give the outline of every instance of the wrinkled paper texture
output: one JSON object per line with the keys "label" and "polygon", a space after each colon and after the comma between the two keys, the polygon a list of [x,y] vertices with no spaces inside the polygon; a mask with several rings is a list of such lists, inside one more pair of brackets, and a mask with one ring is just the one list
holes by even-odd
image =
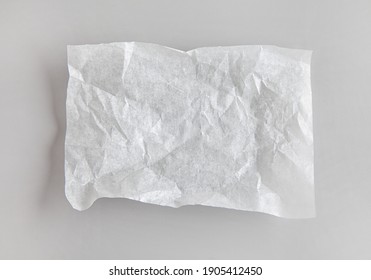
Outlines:
{"label": "wrinkled paper texture", "polygon": [[265,46],[206,47],[186,52],[154,44],[130,42],[93,45],[68,46],[68,66],[70,75],[67,98],[67,128],[65,144],[65,165],[66,195],[74,209],[83,210],[89,208],[96,199],[103,197],[121,197],[161,205],[176,207],[196,204],[263,212],[283,217],[305,218],[314,216],[313,146],[310,71],[311,51]]}

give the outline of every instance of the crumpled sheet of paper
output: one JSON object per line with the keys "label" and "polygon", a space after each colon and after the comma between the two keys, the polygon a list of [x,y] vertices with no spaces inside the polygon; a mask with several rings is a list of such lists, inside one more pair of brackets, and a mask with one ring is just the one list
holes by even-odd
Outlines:
{"label": "crumpled sheet of paper", "polygon": [[264,46],[203,47],[185,52],[167,47],[148,43],[127,42],[93,45],[68,46],[68,66],[70,75],[67,98],[67,128],[65,144],[65,189],[67,198],[75,209],[82,210],[89,208],[96,199],[103,197],[121,197],[144,202],[174,207],[196,204],[262,212],[289,218],[305,218],[314,216],[313,148],[310,70],[311,51]]}

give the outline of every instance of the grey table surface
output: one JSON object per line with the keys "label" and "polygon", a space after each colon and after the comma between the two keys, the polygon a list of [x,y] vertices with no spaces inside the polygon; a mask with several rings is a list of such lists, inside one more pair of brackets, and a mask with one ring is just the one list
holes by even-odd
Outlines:
{"label": "grey table surface", "polygon": [[[297,1],[293,0],[229,1],[168,0],[148,1],[110,0],[102,1],[52,0],[16,1],[0,1],[0,187],[0,259],[232,259],[358,259],[371,258],[371,1]],[[286,47],[314,50],[312,61],[312,77],[315,155],[315,178],[317,218],[302,220],[288,220],[264,214],[198,206],[189,206],[176,209],[140,203],[124,199],[100,199],[88,210],[81,213],[71,208],[64,195],[64,160],[65,104],[67,80],[66,45],[110,42],[133,41],[152,42],[184,50],[205,46],[255,44],[271,44]]]}

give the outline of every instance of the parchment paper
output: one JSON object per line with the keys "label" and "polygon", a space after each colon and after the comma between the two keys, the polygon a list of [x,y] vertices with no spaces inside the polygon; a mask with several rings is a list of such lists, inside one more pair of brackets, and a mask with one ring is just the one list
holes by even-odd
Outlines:
{"label": "parchment paper", "polygon": [[122,197],[144,202],[175,207],[197,204],[263,212],[283,217],[300,218],[314,217],[313,146],[310,72],[311,51],[265,46],[205,47],[186,52],[155,44],[130,42],[93,45],[68,46],[68,66],[70,75],[67,98],[67,128],[65,144],[65,189],[67,198],[75,209],[85,210],[99,197]]}

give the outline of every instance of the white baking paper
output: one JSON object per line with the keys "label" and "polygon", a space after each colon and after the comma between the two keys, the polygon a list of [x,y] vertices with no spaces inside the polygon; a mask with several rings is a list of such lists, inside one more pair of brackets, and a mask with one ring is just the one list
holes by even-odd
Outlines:
{"label": "white baking paper", "polygon": [[132,42],[92,45],[68,46],[68,66],[70,75],[67,98],[67,128],[65,144],[65,162],[66,196],[74,208],[80,210],[88,209],[98,197],[121,197],[144,202],[174,207],[195,204],[263,212],[283,217],[300,218],[314,217],[313,149],[310,66],[311,51],[264,46],[203,47],[186,52],[154,44]]}

